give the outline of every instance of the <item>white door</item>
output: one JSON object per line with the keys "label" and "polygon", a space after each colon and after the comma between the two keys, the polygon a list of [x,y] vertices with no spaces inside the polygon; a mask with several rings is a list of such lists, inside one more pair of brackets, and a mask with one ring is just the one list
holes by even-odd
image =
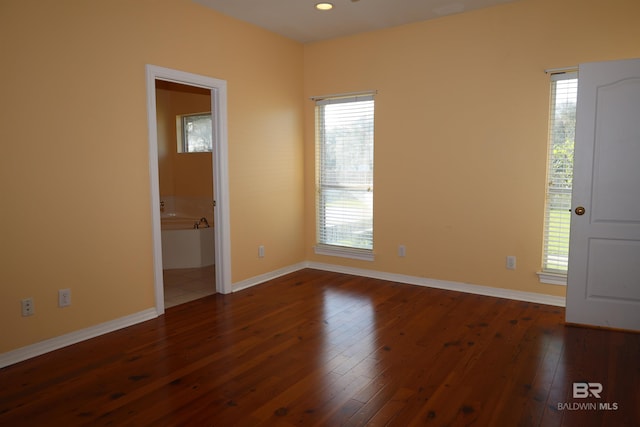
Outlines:
{"label": "white door", "polygon": [[579,69],[577,116],[570,249],[566,311],[566,322],[619,329],[640,330],[640,59],[629,60],[582,64]]}

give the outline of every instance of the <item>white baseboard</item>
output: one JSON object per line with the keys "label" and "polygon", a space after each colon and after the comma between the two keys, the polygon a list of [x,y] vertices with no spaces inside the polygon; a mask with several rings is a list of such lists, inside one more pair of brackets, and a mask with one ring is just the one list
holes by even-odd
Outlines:
{"label": "white baseboard", "polygon": [[[564,307],[566,303],[566,298],[542,294],[447,281],[369,270],[315,262],[302,262],[232,284],[234,293],[305,268],[310,268],[384,280],[402,283],[501,298]],[[0,368],[4,367],[92,338],[158,317],[156,309],[152,308],[137,313],[47,340],[1,354],[0,355]]]}
{"label": "white baseboard", "polygon": [[89,339],[158,317],[157,311],[154,307],[134,314],[103,323],[87,328],[49,339],[24,347],[4,353],[0,354],[0,368],[8,366],[52,351]]}
{"label": "white baseboard", "polygon": [[566,298],[543,294],[477,285],[465,283],[439,280],[406,275],[382,272],[371,270],[340,266],[331,264],[327,264],[312,262],[307,262],[306,267],[322,270],[373,278],[395,282],[462,292],[528,302],[538,303],[548,305],[564,307],[566,304]]}
{"label": "white baseboard", "polygon": [[542,304],[562,307],[566,306],[566,298],[543,294],[477,285],[465,283],[439,280],[399,274],[382,272],[371,270],[314,262],[303,262],[291,266],[235,283],[233,287],[234,292],[249,288],[272,279],[306,268],[322,270],[373,278],[395,282],[474,294]]}
{"label": "white baseboard", "polygon": [[265,282],[285,275],[308,267],[306,262],[302,262],[297,264],[286,267],[270,272],[237,282],[232,285],[233,292],[239,291]]}

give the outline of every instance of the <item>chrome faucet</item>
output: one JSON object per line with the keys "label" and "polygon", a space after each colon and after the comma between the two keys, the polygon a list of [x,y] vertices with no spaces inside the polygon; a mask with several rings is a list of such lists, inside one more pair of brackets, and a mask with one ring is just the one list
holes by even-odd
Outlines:
{"label": "chrome faucet", "polygon": [[204,227],[202,228],[206,228],[210,227],[206,218],[204,217],[203,217],[198,221],[200,222],[196,221],[195,220],[193,228],[195,229],[199,229],[201,224],[204,224]]}

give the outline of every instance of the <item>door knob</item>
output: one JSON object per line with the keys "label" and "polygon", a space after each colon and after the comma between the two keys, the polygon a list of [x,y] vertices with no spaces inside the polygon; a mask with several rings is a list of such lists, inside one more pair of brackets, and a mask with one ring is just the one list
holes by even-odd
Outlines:
{"label": "door knob", "polygon": [[585,208],[581,206],[577,206],[575,210],[575,213],[580,216],[585,214]]}

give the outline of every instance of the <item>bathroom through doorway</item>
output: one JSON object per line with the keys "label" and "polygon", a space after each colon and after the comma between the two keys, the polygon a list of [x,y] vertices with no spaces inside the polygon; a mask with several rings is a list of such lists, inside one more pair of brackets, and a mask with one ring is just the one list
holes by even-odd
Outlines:
{"label": "bathroom through doorway", "polygon": [[164,302],[167,308],[210,295],[216,292],[214,255],[215,251],[213,227],[214,221],[213,164],[212,160],[213,140],[211,93],[209,89],[156,79],[156,105],[159,179]]}
{"label": "bathroom through doorway", "polygon": [[166,308],[217,292],[226,293],[231,291],[229,268],[229,237],[226,120],[226,82],[215,79],[148,65],[147,76],[150,163],[156,306],[160,315]]}

